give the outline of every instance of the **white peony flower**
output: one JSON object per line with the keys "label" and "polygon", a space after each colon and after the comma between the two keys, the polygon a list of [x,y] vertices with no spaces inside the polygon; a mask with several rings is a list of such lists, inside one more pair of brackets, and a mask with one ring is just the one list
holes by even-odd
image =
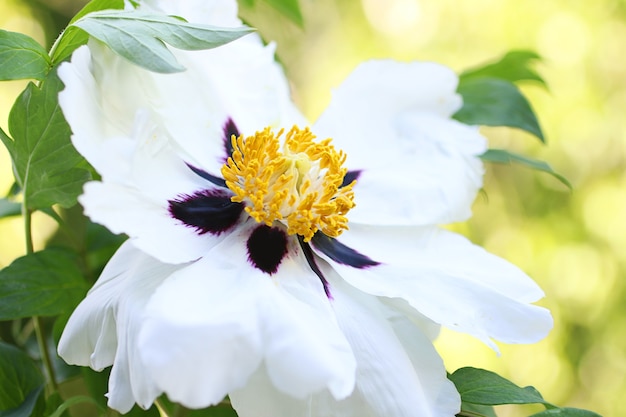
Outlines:
{"label": "white peony flower", "polygon": [[[66,87],[58,99],[73,132],[73,144],[103,177],[86,185],[80,201],[90,219],[129,236],[68,322],[58,348],[66,361],[100,370],[112,365],[108,394],[110,407],[126,413],[135,403],[146,409],[161,393],[188,407],[199,408],[218,403],[227,395],[241,417],[359,416],[369,417],[455,416],[461,400],[431,342],[442,325],[477,337],[496,349],[493,339],[509,343],[531,343],[544,337],[553,324],[548,310],[529,304],[544,296],[538,286],[519,269],[437,225],[469,218],[473,199],[482,184],[483,167],[478,157],[487,147],[476,129],[450,119],[461,106],[455,73],[435,63],[364,62],[334,93],[330,107],[310,129],[290,100],[286,79],[273,58],[274,45],[264,46],[255,34],[219,48],[200,52],[174,52],[188,71],[169,75],[155,74],[134,66],[97,43],[81,48],[58,71]],[[237,26],[236,3],[225,0],[177,2],[150,1],[150,7],[200,23]]]}

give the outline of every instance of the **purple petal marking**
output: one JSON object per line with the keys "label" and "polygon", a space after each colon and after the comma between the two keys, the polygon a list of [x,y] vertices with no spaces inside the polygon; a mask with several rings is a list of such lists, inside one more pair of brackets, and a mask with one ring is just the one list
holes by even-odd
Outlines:
{"label": "purple petal marking", "polygon": [[283,230],[265,225],[260,225],[253,231],[247,241],[248,259],[254,267],[266,273],[271,275],[277,272],[279,266],[283,259],[287,254],[287,235]]}
{"label": "purple petal marking", "polygon": [[322,284],[327,297],[332,300],[333,299],[332,295],[330,291],[330,287],[329,283],[326,279],[322,272],[319,268],[316,262],[314,254],[309,244],[305,242],[301,236],[298,237],[299,242],[306,260],[313,272],[317,275],[320,280]]}
{"label": "purple petal marking", "polygon": [[337,240],[329,237],[322,233],[318,232],[313,237],[311,241],[312,245],[318,250],[328,256],[329,258],[338,263],[356,268],[363,269],[379,265],[379,262],[375,261],[351,248],[343,244]]}
{"label": "purple petal marking", "polygon": [[348,185],[353,182],[353,181],[358,179],[362,172],[362,170],[355,170],[351,171],[348,171],[344,177],[344,178],[340,187],[344,187]]}
{"label": "purple petal marking", "polygon": [[239,137],[240,135],[239,131],[232,118],[228,118],[226,122],[223,127],[223,143],[226,156],[223,161],[225,163],[232,154],[234,150],[231,143],[231,136]]}
{"label": "purple petal marking", "polygon": [[225,180],[222,178],[209,173],[188,163],[185,163],[194,173],[207,180],[215,185],[223,188],[227,188]]}
{"label": "purple petal marking", "polygon": [[244,208],[243,204],[230,201],[231,194],[221,190],[202,190],[196,192],[192,195],[181,195],[177,199],[168,201],[169,205],[169,212],[172,217],[177,219],[187,226],[194,228],[201,235],[208,233],[219,235],[232,227],[237,223]]}

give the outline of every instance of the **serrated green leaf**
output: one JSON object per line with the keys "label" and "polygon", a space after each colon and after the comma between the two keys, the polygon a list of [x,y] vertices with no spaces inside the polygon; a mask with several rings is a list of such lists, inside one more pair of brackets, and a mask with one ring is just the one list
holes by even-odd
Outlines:
{"label": "serrated green leaf", "polygon": [[495,78],[470,78],[460,80],[457,92],[463,97],[463,107],[452,117],[457,120],[470,125],[505,126],[522,129],[534,135],[543,142],[545,141],[540,125],[529,103],[519,90],[512,82]]}
{"label": "serrated green leaf", "polygon": [[298,0],[266,0],[266,2],[299,26],[302,27],[304,23]]}
{"label": "serrated green leaf", "polygon": [[0,198],[0,218],[2,218],[20,215],[21,213],[21,204],[9,200],[5,198]]}
{"label": "serrated green leaf", "polygon": [[594,412],[586,410],[573,408],[556,408],[552,409],[546,410],[535,414],[529,417],[602,417],[602,416]]}
{"label": "serrated green leaf", "polygon": [[32,411],[38,399],[44,385],[44,380],[43,376],[31,358],[23,352],[17,348],[4,342],[0,342],[0,416],[4,417],[9,416],[29,416],[30,412],[27,414],[22,414],[26,411]]}
{"label": "serrated green leaf", "polygon": [[138,10],[126,11],[118,11],[112,10],[91,13],[73,23],[73,27],[78,27],[109,46],[112,50],[135,64],[152,71],[162,73],[179,72],[185,70],[166,46],[165,42],[178,49],[191,50],[198,50],[214,48],[232,41],[253,31],[249,28],[222,28],[205,25],[190,24],[174,17],[147,13]]}
{"label": "serrated green leaf", "polygon": [[511,82],[522,81],[533,81],[537,82],[545,87],[546,83],[536,71],[529,66],[540,59],[539,55],[532,51],[520,50],[518,51],[512,51],[503,56],[500,60],[477,68],[466,70],[460,75],[460,79],[483,78],[496,78],[506,80]]}
{"label": "serrated green leaf", "polygon": [[50,73],[40,88],[31,82],[16,101],[9,116],[9,130],[14,139],[5,142],[13,161],[16,179],[22,189],[25,206],[30,209],[42,209],[57,203],[64,207],[75,205],[77,196],[81,193],[83,184],[90,178],[90,171],[86,169],[84,160],[73,147],[70,141],[71,130],[62,113],[58,103],[58,93],[64,86],[55,73]]}
{"label": "serrated green leaf", "polygon": [[467,403],[492,406],[506,404],[529,404],[538,403],[550,406],[542,397],[540,393],[533,387],[528,387],[522,388],[516,385],[504,378],[490,371],[469,367],[459,369],[448,377],[455,385],[461,397],[462,401]]}
{"label": "serrated green leaf", "polygon": [[52,55],[52,62],[56,64],[62,61],[72,54],[73,51],[80,46],[87,43],[89,36],[86,32],[77,27],[71,25],[79,19],[90,13],[103,10],[118,10],[124,8],[124,0],[93,0],[83,7],[72,19],[69,24],[68,28],[64,31],[56,42],[51,53]]}
{"label": "serrated green leaf", "polygon": [[51,62],[45,49],[36,41],[30,37],[21,33],[5,31],[0,29],[0,81],[8,80],[29,79],[35,79],[40,80],[44,79],[51,67]]}
{"label": "serrated green leaf", "polygon": [[480,156],[480,158],[485,161],[494,163],[507,164],[517,163],[532,169],[547,173],[551,175],[557,179],[571,190],[572,190],[572,186],[568,180],[563,176],[554,171],[550,165],[544,161],[537,160],[501,149],[490,149]]}
{"label": "serrated green leaf", "polygon": [[0,320],[9,320],[33,316],[46,316],[60,314],[74,308],[84,296],[87,289],[80,270],[77,265],[76,255],[69,251],[58,249],[46,249],[17,259],[7,267],[0,271]]}

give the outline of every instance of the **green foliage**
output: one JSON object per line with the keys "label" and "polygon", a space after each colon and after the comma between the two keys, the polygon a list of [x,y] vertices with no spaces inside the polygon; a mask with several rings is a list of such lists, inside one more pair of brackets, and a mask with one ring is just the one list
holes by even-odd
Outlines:
{"label": "green foliage", "polygon": [[548,173],[557,179],[571,190],[572,187],[569,181],[563,176],[554,171],[551,166],[544,161],[537,160],[502,149],[490,149],[480,156],[484,161],[495,163],[508,164],[517,163],[532,169]]}
{"label": "green foliage", "polygon": [[75,26],[71,26],[71,24],[90,13],[102,10],[109,10],[114,9],[118,10],[124,8],[124,0],[92,0],[86,5],[71,19],[67,28],[57,40],[51,52],[52,56],[52,62],[56,64],[62,61],[71,55],[74,50],[80,46],[87,43],[89,36],[85,31]]}
{"label": "green foliage", "polygon": [[5,198],[0,198],[0,218],[10,217],[13,216],[20,215],[21,211],[21,204],[16,202],[11,201]]}
{"label": "green foliage", "polygon": [[106,413],[106,409],[99,405],[92,397],[86,396],[76,396],[70,398],[57,407],[55,411],[48,416],[51,417],[61,417],[65,411],[69,409],[73,405],[84,403],[90,403],[95,405],[102,414]]}
{"label": "green foliage", "polygon": [[47,249],[18,258],[8,266],[0,271],[0,320],[9,320],[32,316],[43,316],[60,314],[74,308],[84,296],[87,289],[80,270],[77,265],[76,255],[69,251],[60,249]]}
{"label": "green foliage", "polygon": [[299,5],[298,0],[266,0],[268,4],[269,4],[275,8],[299,26],[302,27],[304,22],[300,9]]}
{"label": "green foliage", "polygon": [[543,142],[545,141],[540,125],[528,101],[512,82],[498,78],[486,77],[470,77],[460,80],[457,91],[463,98],[463,106],[453,117],[457,120],[470,125],[505,126],[522,129],[534,135]]}
{"label": "green foliage", "polygon": [[462,402],[461,407],[461,413],[458,414],[461,416],[484,417],[497,417],[493,406],[489,406],[483,405],[473,404],[465,402]]}
{"label": "green foliage", "polygon": [[44,384],[44,379],[41,373],[31,358],[19,349],[3,342],[0,342],[0,417],[28,417],[38,405],[39,400]]}
{"label": "green foliage", "polygon": [[481,369],[467,367],[456,370],[450,377],[461,395],[463,401],[467,403],[485,405],[518,404],[546,403],[540,393],[533,387],[529,387],[521,388],[502,377],[492,372]]}
{"label": "green foliage", "polygon": [[17,181],[22,189],[25,204],[28,209],[40,209],[56,204],[66,207],[74,205],[83,185],[90,177],[90,173],[84,160],[71,145],[70,138],[71,131],[60,109],[57,96],[63,85],[56,75],[51,73],[40,88],[31,82],[16,101],[9,116],[9,129],[14,141],[4,135],[0,135],[11,156]]}
{"label": "green foliage", "polygon": [[220,28],[204,25],[191,24],[174,17],[152,14],[136,10],[130,11],[109,10],[90,13],[71,24],[85,31],[95,38],[103,42],[117,53],[135,64],[152,71],[163,73],[170,73],[183,71],[184,67],[180,65],[173,54],[169,51],[164,42],[176,48],[187,50],[198,50],[214,48],[232,41],[253,31],[249,28]]}
{"label": "green foliage", "polygon": [[497,78],[511,82],[522,81],[534,81],[546,87],[544,79],[530,66],[540,59],[539,55],[531,51],[519,50],[517,51],[512,51],[506,54],[499,60],[493,63],[476,68],[467,70],[460,74],[460,78],[462,82],[466,80],[480,78]]}
{"label": "green foliage", "polygon": [[32,79],[43,80],[51,67],[51,63],[46,51],[37,41],[26,35],[19,33],[0,30],[0,72],[0,81],[8,80],[27,79]]}
{"label": "green foliage", "polygon": [[[546,417],[550,416],[567,417],[601,417],[597,414],[589,411],[571,408],[559,408],[544,400],[541,394],[532,386],[522,388],[494,373],[486,370],[469,367],[459,369],[448,377],[455,384],[464,405],[463,410],[472,410],[472,406],[491,406],[507,404],[543,404],[547,410],[533,415],[532,417]],[[463,413],[459,415],[477,415],[479,409],[474,409],[469,413]],[[488,416],[491,414],[478,414]]]}
{"label": "green foliage", "polygon": [[[265,0],[266,2],[293,22],[299,26],[303,28],[304,22],[301,10],[299,4],[298,0]],[[249,7],[253,7],[256,1],[257,0],[240,0],[243,4]]]}

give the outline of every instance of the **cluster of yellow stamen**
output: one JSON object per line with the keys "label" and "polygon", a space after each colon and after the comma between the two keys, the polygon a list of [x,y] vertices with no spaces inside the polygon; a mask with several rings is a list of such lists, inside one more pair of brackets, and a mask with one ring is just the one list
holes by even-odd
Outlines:
{"label": "cluster of yellow stamen", "polygon": [[233,153],[221,170],[227,186],[235,195],[230,199],[234,202],[245,202],[247,213],[258,222],[272,226],[275,221],[282,221],[287,227],[287,233],[301,235],[307,243],[319,229],[329,237],[336,237],[348,228],[346,214],[354,205],[353,188],[355,181],[348,185],[340,187],[347,172],[343,165],[347,156],[341,151],[337,151],[331,144],[331,139],[326,139],[317,143],[312,140],[316,138],[308,128],[302,130],[294,126],[286,136],[282,151],[280,151],[280,139],[283,129],[276,135],[268,128],[249,137],[231,137]]}

